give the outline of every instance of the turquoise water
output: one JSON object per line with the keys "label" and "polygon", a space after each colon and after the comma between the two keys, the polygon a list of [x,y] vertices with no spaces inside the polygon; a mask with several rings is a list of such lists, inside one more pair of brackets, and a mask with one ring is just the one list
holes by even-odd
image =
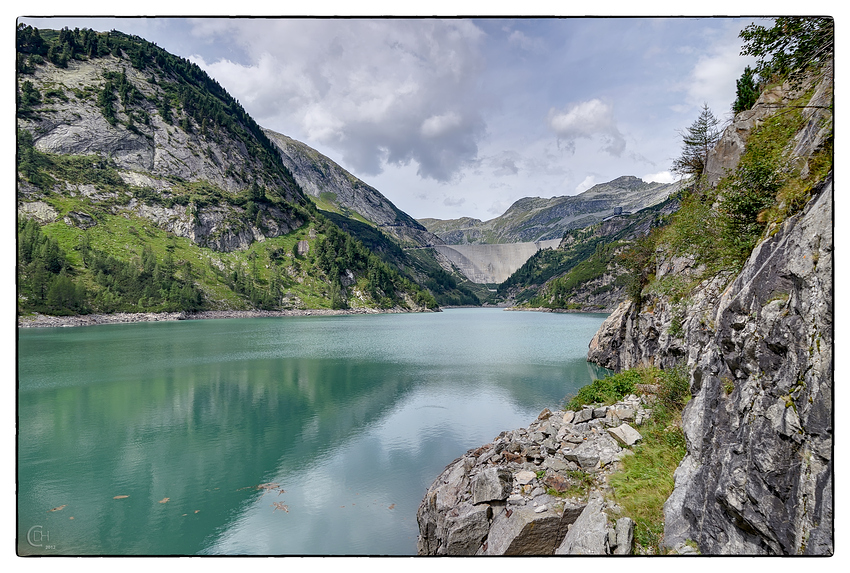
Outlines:
{"label": "turquoise water", "polygon": [[421,314],[192,321],[19,330],[18,377],[18,550],[20,554],[89,555],[253,554],[258,555],[407,555],[416,553],[416,511],[427,487],[448,463],[469,449],[493,440],[501,431],[528,425],[544,407],[558,407],[565,397],[603,372],[584,361],[588,343],[605,315],[552,314],[480,309],[452,309],[441,313]]}

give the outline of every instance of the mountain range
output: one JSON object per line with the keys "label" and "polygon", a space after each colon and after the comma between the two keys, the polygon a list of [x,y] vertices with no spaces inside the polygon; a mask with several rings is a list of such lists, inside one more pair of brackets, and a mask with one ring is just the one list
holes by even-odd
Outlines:
{"label": "mountain range", "polygon": [[562,196],[550,198],[528,197],[517,200],[503,215],[487,221],[466,217],[447,220],[424,218],[418,221],[448,244],[506,243],[539,241],[562,238],[566,231],[587,227],[615,214],[635,212],[662,202],[669,196],[682,188],[682,182],[669,183],[645,182],[635,176],[623,176],[609,182],[598,184],[575,196]]}
{"label": "mountain range", "polygon": [[430,247],[447,244],[506,243],[559,239],[569,230],[585,227],[619,211],[635,211],[662,201],[679,187],[622,177],[573,197],[521,198],[502,216],[485,223],[474,219],[418,221],[394,205],[387,197],[308,145],[258,125],[217,82],[195,65],[137,37],[116,32],[98,33],[91,30],[40,30],[22,25],[17,32],[18,213],[19,217],[19,311],[61,314],[181,310],[394,307],[407,310],[457,304],[480,304],[493,296],[486,288],[469,281],[446,255]]}

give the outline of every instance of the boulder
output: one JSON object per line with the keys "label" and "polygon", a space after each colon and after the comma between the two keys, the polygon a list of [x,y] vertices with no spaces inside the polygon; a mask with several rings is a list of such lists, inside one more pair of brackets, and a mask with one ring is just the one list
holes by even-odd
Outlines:
{"label": "boulder", "polygon": [[473,504],[477,504],[492,501],[499,501],[506,500],[510,494],[512,489],[512,474],[507,468],[489,468],[476,475],[472,483]]}
{"label": "boulder", "polygon": [[617,520],[614,532],[615,543],[610,544],[613,554],[618,555],[630,555],[632,552],[634,540],[635,521],[628,517],[624,517]]}
{"label": "boulder", "polygon": [[603,510],[604,506],[601,494],[597,494],[591,496],[585,508],[569,529],[561,543],[554,552],[557,555],[605,555],[610,553],[608,538],[607,518]]}
{"label": "boulder", "polygon": [[518,507],[509,512],[504,510],[494,517],[487,541],[487,549],[481,553],[488,555],[552,555],[565,535],[568,525],[574,522],[582,512],[584,505],[565,504],[562,510],[554,510],[536,513],[536,509],[543,505]]}
{"label": "boulder", "polygon": [[608,429],[608,433],[616,439],[618,443],[624,447],[630,447],[642,439],[642,437],[640,433],[629,425],[624,423],[617,427]]}
{"label": "boulder", "polygon": [[492,511],[490,505],[473,505],[465,502],[456,508],[456,515],[449,514],[446,519],[447,536],[446,555],[474,555],[480,548],[483,540],[487,537],[490,525],[489,518]]}
{"label": "boulder", "polygon": [[575,413],[572,422],[573,424],[577,424],[589,421],[593,418],[593,408],[585,408]]}
{"label": "boulder", "polygon": [[574,449],[564,454],[566,460],[575,462],[583,469],[594,469],[599,462],[599,451],[592,442],[583,442]]}

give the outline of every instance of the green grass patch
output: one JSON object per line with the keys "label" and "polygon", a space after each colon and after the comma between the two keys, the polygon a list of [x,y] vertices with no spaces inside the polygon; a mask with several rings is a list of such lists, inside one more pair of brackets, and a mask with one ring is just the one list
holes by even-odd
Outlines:
{"label": "green grass patch", "polygon": [[635,384],[657,384],[662,376],[662,371],[654,367],[640,367],[609,375],[581,388],[576,395],[567,398],[565,409],[574,410],[581,410],[584,405],[597,404],[611,405],[629,394],[635,393]]}
{"label": "green grass patch", "polygon": [[655,370],[654,374],[659,387],[650,420],[640,427],[642,441],[631,449],[634,455],[623,458],[622,469],[609,477],[609,483],[613,489],[613,498],[623,509],[623,515],[630,517],[636,521],[635,542],[643,552],[658,553],[664,529],[663,505],[673,491],[675,470],[686,454],[686,442],[681,427],[681,413],[689,398],[688,377],[684,366],[663,371]]}

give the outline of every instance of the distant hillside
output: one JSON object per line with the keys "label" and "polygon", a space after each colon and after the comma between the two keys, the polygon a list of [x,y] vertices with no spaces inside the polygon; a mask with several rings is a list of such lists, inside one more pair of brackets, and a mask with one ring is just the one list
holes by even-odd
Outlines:
{"label": "distant hillside", "polygon": [[634,176],[623,176],[607,183],[599,184],[578,195],[549,198],[529,197],[518,200],[501,216],[484,222],[468,217],[452,220],[418,219],[426,228],[448,244],[530,242],[561,238],[567,230],[583,228],[599,222],[618,211],[634,212],[660,203],[681,188],[681,183],[662,184],[653,182],[647,183]]}
{"label": "distant hillside", "polygon": [[351,174],[329,158],[303,143],[268,129],[263,131],[278,148],[283,162],[292,173],[303,191],[310,196],[321,210],[339,214],[377,227],[411,246],[427,246],[443,243],[408,214],[402,211],[376,189]]}
{"label": "distant hillside", "polygon": [[626,216],[617,216],[583,229],[568,230],[557,249],[538,252],[498,287],[498,297],[521,306],[601,312],[611,312],[627,297],[628,275],[620,256],[634,241],[649,234],[652,229],[664,224],[680,205],[680,193],[677,192],[659,204]]}

